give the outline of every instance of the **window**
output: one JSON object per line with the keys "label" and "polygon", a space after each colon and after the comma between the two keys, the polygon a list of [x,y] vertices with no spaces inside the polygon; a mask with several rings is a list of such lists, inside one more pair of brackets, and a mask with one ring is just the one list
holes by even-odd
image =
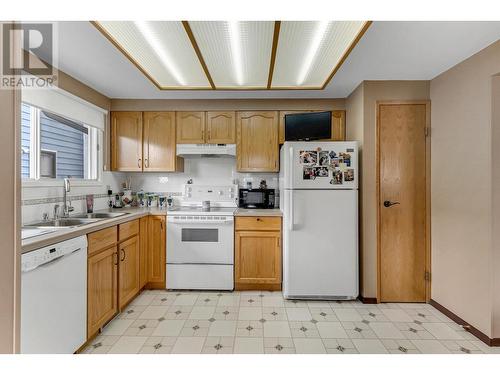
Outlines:
{"label": "window", "polygon": [[22,178],[35,180],[44,179],[62,179],[68,177],[86,180],[98,180],[98,155],[101,131],[94,127],[84,124],[22,102],[21,111],[21,172]]}

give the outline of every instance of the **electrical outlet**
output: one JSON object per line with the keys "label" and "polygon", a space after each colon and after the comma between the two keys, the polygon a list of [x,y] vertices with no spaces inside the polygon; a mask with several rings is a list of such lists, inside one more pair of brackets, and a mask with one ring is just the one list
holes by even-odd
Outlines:
{"label": "electrical outlet", "polygon": [[160,177],[159,178],[159,183],[164,184],[168,183],[168,177],[166,176],[162,176]]}

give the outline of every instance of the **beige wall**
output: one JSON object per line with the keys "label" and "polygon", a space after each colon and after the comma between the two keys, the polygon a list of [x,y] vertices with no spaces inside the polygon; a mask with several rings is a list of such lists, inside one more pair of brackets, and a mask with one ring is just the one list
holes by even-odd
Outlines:
{"label": "beige wall", "polygon": [[[360,245],[361,251],[361,264],[362,280],[361,289],[363,297],[374,298],[378,297],[377,278],[377,213],[376,168],[376,101],[405,100],[429,100],[429,81],[364,81],[347,99],[346,105],[348,112],[346,117],[347,125],[347,140],[360,140],[362,151],[361,161],[362,165],[360,196],[360,205],[362,212],[360,223],[361,233]],[[360,106],[360,96],[362,96],[362,106]]]}
{"label": "beige wall", "polygon": [[492,176],[493,181],[492,194],[493,202],[492,206],[493,212],[493,234],[492,255],[493,259],[491,263],[492,281],[492,296],[493,300],[492,325],[492,337],[500,338],[500,168],[497,167],[500,166],[500,138],[500,75],[497,75],[492,78],[492,129],[493,133],[492,140],[492,161],[493,165]]}
{"label": "beige wall", "polygon": [[345,99],[241,99],[219,100],[152,100],[130,99],[111,99],[111,110],[120,111],[128,110],[133,111],[173,111],[177,110],[181,111],[202,110],[301,110],[312,109],[341,110],[345,109]]}
{"label": "beige wall", "polygon": [[19,283],[20,235],[18,228],[20,221],[20,197],[19,148],[15,146],[20,142],[18,138],[19,131],[20,101],[19,92],[12,90],[0,90],[0,125],[2,136],[0,140],[0,159],[2,163],[0,170],[0,180],[2,184],[2,201],[0,213],[0,347],[0,353],[13,353],[18,349],[19,326]]}
{"label": "beige wall", "polygon": [[498,256],[500,233],[492,230],[500,212],[492,209],[498,197],[499,178],[496,171],[500,166],[497,149],[500,145],[497,132],[492,130],[492,76],[500,72],[500,42],[497,42],[442,74],[431,81],[432,120],[432,220],[432,298],[492,338],[492,307],[493,295],[498,296],[500,291],[492,286],[497,268],[495,270],[494,255]]}

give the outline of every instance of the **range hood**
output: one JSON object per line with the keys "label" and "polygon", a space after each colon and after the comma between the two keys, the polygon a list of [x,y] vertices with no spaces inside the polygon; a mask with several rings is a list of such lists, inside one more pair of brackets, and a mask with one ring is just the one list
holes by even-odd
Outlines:
{"label": "range hood", "polygon": [[183,157],[235,157],[236,153],[236,144],[177,144],[177,155]]}

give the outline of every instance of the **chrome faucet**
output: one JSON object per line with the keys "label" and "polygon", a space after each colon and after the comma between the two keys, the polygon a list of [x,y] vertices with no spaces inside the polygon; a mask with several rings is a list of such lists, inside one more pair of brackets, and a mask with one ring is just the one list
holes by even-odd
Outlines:
{"label": "chrome faucet", "polygon": [[70,212],[74,211],[74,207],[71,206],[71,201],[69,201],[69,205],[68,206],[67,199],[67,193],[69,193],[71,189],[70,182],[69,178],[64,178],[63,200],[63,211],[61,216],[64,217],[68,217]]}

